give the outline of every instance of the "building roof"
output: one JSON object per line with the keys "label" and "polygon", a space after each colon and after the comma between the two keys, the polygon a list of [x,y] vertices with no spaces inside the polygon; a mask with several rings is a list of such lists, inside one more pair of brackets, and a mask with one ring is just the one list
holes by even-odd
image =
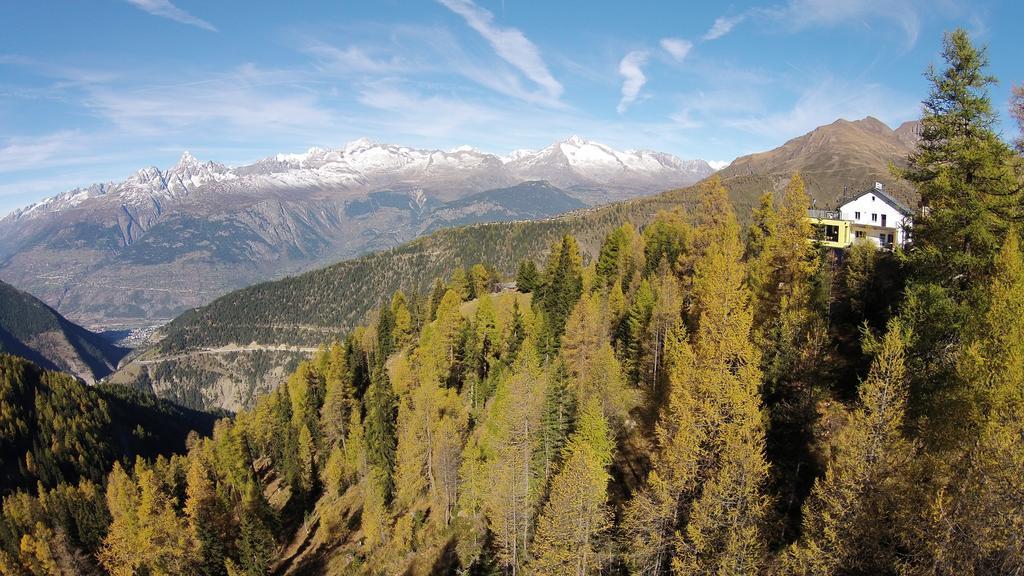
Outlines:
{"label": "building roof", "polygon": [[887,192],[882,184],[876,182],[875,187],[859,194],[852,199],[844,203],[843,206],[868,194],[872,194],[880,198],[905,216],[909,216],[913,214],[913,209],[904,203],[892,196]]}

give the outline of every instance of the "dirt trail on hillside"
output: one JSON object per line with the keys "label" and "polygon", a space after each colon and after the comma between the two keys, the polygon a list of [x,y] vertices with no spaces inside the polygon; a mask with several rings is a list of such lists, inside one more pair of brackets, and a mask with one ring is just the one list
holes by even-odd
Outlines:
{"label": "dirt trail on hillside", "polygon": [[157,364],[157,363],[186,358],[198,355],[217,355],[241,352],[268,351],[314,353],[319,351],[320,347],[309,347],[282,345],[268,345],[254,344],[242,345],[232,344],[214,348],[204,348],[167,356],[149,359],[138,359],[134,360],[135,363],[143,365]]}

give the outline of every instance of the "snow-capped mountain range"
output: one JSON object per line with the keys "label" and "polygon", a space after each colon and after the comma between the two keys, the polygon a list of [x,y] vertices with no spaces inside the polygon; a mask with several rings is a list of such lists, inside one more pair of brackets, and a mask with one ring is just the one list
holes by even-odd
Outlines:
{"label": "snow-capped mountain range", "polygon": [[443,183],[449,191],[437,190],[438,195],[457,197],[466,191],[476,191],[531,180],[547,180],[553,185],[570,190],[589,203],[607,201],[691,183],[712,173],[714,169],[704,160],[684,160],[670,154],[646,150],[617,151],[605,145],[574,136],[540,150],[517,150],[503,157],[464,146],[449,151],[416,149],[402,146],[375,143],[363,138],[336,149],[311,148],[304,153],[275,155],[248,165],[231,168],[212,161],[202,162],[186,151],[175,166],[164,171],[152,166],[140,170],[122,182],[101,183],[64,192],[13,212],[7,219],[15,220],[82,206],[91,200],[106,198],[132,207],[181,199],[205,190],[248,194],[253,190],[314,188],[359,191],[398,185],[430,186]]}
{"label": "snow-capped mountain range", "polygon": [[0,278],[37,296],[73,320],[90,327],[139,327],[165,320],[238,287],[305,270],[376,249],[390,247],[438,228],[475,222],[543,218],[576,208],[636,197],[694,183],[714,172],[704,160],[687,160],[655,151],[620,151],[575,136],[537,151],[519,150],[504,157],[463,146],[449,151],[417,149],[360,139],[335,149],[312,148],[302,153],[282,153],[245,165],[231,167],[184,153],[176,165],[165,170],[147,166],[120,182],[108,182],[70,190],[15,211],[0,220]]}

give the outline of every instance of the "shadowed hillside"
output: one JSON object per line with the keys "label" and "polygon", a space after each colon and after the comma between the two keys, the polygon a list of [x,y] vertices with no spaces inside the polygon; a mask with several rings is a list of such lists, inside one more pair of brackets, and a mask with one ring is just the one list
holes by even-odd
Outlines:
{"label": "shadowed hillside", "polygon": [[27,358],[44,367],[66,371],[91,384],[113,371],[127,350],[117,347],[100,336],[68,320],[41,301],[28,294],[0,281],[0,352],[6,352]]}

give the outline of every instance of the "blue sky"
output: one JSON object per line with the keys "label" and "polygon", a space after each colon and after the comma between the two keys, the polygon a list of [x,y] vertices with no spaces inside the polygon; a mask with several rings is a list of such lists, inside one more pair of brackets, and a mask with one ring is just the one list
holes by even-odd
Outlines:
{"label": "blue sky", "polygon": [[447,149],[466,144],[497,153],[541,147],[575,133],[620,148],[648,148],[716,161],[770,148],[839,117],[854,119],[871,114],[894,126],[916,116],[928,86],[921,72],[937,61],[942,32],[961,25],[990,50],[991,70],[1002,82],[992,93],[1008,139],[1015,130],[1005,118],[1009,88],[1024,81],[1018,25],[1024,21],[1024,2],[957,2],[949,0],[770,0],[746,3],[452,0],[280,2],[174,0],[4,1],[0,14],[0,213],[81,184],[122,179],[141,166],[169,167],[186,148],[198,157],[238,165],[278,152],[300,152],[311,146],[336,147],[359,137],[411,146]]}

